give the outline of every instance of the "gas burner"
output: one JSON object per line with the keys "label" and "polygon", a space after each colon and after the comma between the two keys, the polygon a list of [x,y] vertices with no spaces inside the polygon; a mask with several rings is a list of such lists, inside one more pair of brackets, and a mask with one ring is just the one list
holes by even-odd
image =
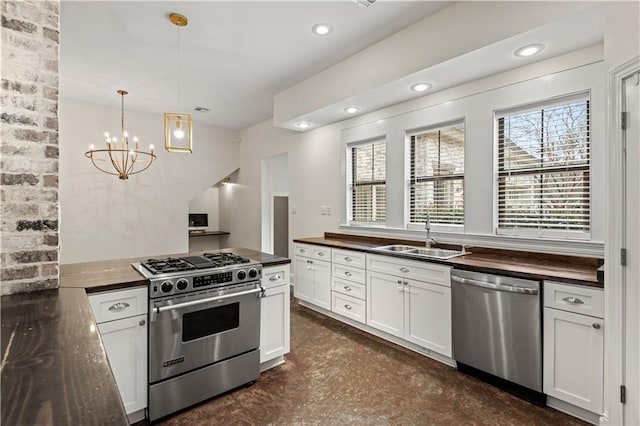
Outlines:
{"label": "gas burner", "polygon": [[230,253],[222,252],[217,253],[204,253],[203,256],[212,262],[216,267],[220,267],[241,264],[248,263],[252,261],[247,258],[237,255]]}
{"label": "gas burner", "polygon": [[194,265],[180,258],[168,258],[164,259],[149,259],[141,264],[154,275],[158,274],[174,272],[179,272],[193,270],[197,268]]}

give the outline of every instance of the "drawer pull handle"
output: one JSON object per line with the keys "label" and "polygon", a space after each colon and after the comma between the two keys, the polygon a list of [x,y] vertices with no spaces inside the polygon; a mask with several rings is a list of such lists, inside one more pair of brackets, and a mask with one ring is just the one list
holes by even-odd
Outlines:
{"label": "drawer pull handle", "polygon": [[352,308],[350,305],[346,304],[344,306],[347,310],[351,310]]}
{"label": "drawer pull handle", "polygon": [[281,276],[279,275],[274,275],[269,278],[270,281],[276,281],[281,279]]}
{"label": "drawer pull handle", "polygon": [[349,286],[344,286],[344,288],[346,291],[350,291],[353,289]]}
{"label": "drawer pull handle", "polygon": [[141,320],[139,323],[140,326],[144,326],[146,323],[146,321],[145,320]]}
{"label": "drawer pull handle", "polygon": [[349,271],[345,271],[344,273],[346,276],[350,276],[353,274]]}
{"label": "drawer pull handle", "polygon": [[584,304],[584,302],[580,299],[576,297],[572,296],[566,296],[568,297],[564,297],[562,300],[568,303],[579,305]]}
{"label": "drawer pull handle", "polygon": [[126,309],[131,306],[127,303],[125,302],[118,302],[109,307],[108,310],[112,312],[118,312],[122,311]]}
{"label": "drawer pull handle", "polygon": [[320,256],[324,256],[325,255],[324,252],[319,252],[318,255]]}
{"label": "drawer pull handle", "polygon": [[597,323],[593,323],[592,326],[594,329],[599,330],[601,327],[601,325]]}
{"label": "drawer pull handle", "polygon": [[400,270],[400,271],[404,273],[408,273],[409,271],[409,269],[405,267],[401,267]]}
{"label": "drawer pull handle", "polygon": [[345,261],[350,262],[352,261],[351,257],[348,257],[348,256],[344,258]]}

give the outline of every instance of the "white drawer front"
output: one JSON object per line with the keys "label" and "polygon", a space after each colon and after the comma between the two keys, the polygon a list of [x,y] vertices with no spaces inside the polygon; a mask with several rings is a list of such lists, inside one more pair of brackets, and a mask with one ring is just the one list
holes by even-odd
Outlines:
{"label": "white drawer front", "polygon": [[92,294],[88,296],[95,318],[97,323],[101,323],[143,314],[147,314],[148,304],[148,291],[147,287],[137,287],[133,289],[109,291]]}
{"label": "white drawer front", "polygon": [[361,284],[340,279],[333,277],[332,280],[332,290],[343,294],[363,300],[366,300],[366,285]]}
{"label": "white drawer front", "polygon": [[284,265],[281,265],[269,267],[262,270],[262,285],[265,289],[275,287],[284,284],[290,284],[289,271],[290,266],[287,264]]}
{"label": "white drawer front", "polygon": [[358,283],[365,284],[366,282],[366,274],[364,269],[355,268],[334,264],[333,263],[332,274],[333,277],[351,281]]}
{"label": "white drawer front", "polygon": [[332,292],[332,312],[339,314],[364,324],[366,320],[366,302],[358,299],[335,292]]}
{"label": "white drawer front", "polygon": [[602,290],[581,286],[570,285],[549,281],[544,281],[544,306],[561,310],[578,313],[600,318],[604,318],[604,295]]}
{"label": "white drawer front", "polygon": [[355,251],[336,249],[332,249],[332,259],[333,263],[341,264],[347,266],[351,266],[359,268],[366,268],[366,257],[365,253]]}
{"label": "white drawer front", "polygon": [[327,247],[319,246],[313,246],[313,257],[320,260],[324,260],[330,262],[331,260],[331,248]]}
{"label": "white drawer front", "polygon": [[424,261],[417,261],[402,259],[390,256],[372,255],[367,255],[367,270],[426,281],[431,283],[450,287],[450,267]]}
{"label": "white drawer front", "polygon": [[295,254],[298,255],[308,257],[313,257],[313,251],[315,247],[315,246],[304,244],[295,243]]}

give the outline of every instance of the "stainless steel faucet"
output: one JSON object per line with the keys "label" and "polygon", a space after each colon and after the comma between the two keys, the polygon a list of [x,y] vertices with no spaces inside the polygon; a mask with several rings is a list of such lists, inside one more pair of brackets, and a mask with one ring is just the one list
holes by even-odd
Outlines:
{"label": "stainless steel faucet", "polygon": [[426,217],[425,228],[426,232],[425,243],[425,247],[430,248],[432,244],[436,244],[436,241],[431,236],[430,213],[427,210]]}

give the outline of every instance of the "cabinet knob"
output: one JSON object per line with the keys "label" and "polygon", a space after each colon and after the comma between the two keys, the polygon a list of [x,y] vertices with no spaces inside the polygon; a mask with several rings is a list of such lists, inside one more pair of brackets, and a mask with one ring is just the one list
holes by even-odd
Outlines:
{"label": "cabinet knob", "polygon": [[323,256],[325,255],[324,252],[319,252],[318,255],[322,257]]}
{"label": "cabinet knob", "polygon": [[601,328],[601,325],[597,323],[593,323],[592,326],[593,328],[597,330]]}
{"label": "cabinet knob", "polygon": [[403,281],[401,280],[397,280],[397,284],[402,285],[403,283]]}
{"label": "cabinet knob", "polygon": [[146,321],[145,320],[141,320],[139,323],[140,326],[144,326],[146,323]]}
{"label": "cabinet knob", "polygon": [[344,286],[344,288],[346,291],[350,291],[353,289],[349,286]]}
{"label": "cabinet knob", "polygon": [[352,308],[350,305],[346,304],[344,306],[347,310],[351,310]]}
{"label": "cabinet knob", "polygon": [[275,281],[281,279],[280,275],[274,275],[269,278],[270,281]]}
{"label": "cabinet knob", "polygon": [[346,276],[350,276],[353,274],[349,271],[345,271],[344,273]]}
{"label": "cabinet knob", "polygon": [[305,253],[307,251],[305,249],[301,249],[299,250],[301,253]]}
{"label": "cabinet knob", "polygon": [[130,306],[128,303],[124,302],[118,302],[109,307],[108,310],[112,312],[118,312],[122,311],[126,309]]}
{"label": "cabinet knob", "polygon": [[345,261],[350,262],[353,260],[351,258],[347,256],[347,257],[344,258]]}
{"label": "cabinet knob", "polygon": [[408,273],[409,271],[409,269],[405,267],[401,267],[400,270],[400,271],[404,273]]}

